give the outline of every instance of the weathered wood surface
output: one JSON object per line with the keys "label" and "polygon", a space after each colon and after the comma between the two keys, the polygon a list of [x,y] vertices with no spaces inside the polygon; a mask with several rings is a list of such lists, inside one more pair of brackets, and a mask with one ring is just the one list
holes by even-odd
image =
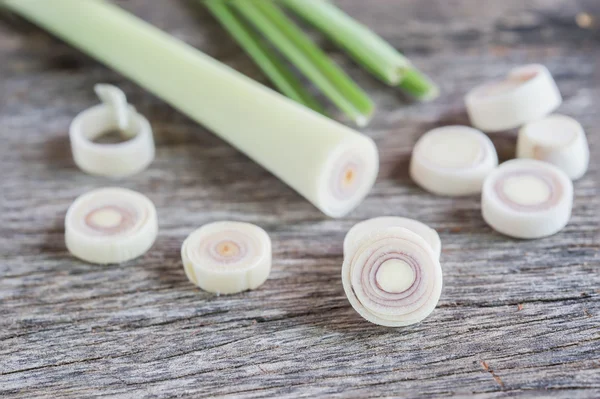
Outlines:
{"label": "weathered wood surface", "polygon": [[[366,132],[376,140],[382,153],[381,175],[370,197],[353,213],[340,221],[326,218],[276,178],[201,127],[126,80],[33,27],[0,23],[0,277],[0,396],[4,398],[97,397],[277,397],[440,396],[600,398],[600,215],[600,31],[580,29],[573,18],[586,7],[598,7],[594,1],[503,0],[340,0],[341,6],[384,36],[440,82],[444,95],[433,104],[409,104],[398,94],[364,74],[325,40],[321,44],[374,96],[380,112]],[[566,99],[560,111],[580,119],[588,133],[594,159],[587,176],[575,184],[575,205],[571,223],[557,236],[535,241],[516,241],[496,234],[482,221],[478,197],[451,199],[432,197],[409,181],[406,166],[413,143],[428,128],[449,123],[467,123],[461,97],[472,86],[524,62],[542,62],[551,68]],[[411,215],[439,229],[443,243],[444,290],[438,309],[420,325],[391,330],[366,323],[349,307],[340,280],[343,235],[356,221],[380,215]],[[88,190],[114,183],[146,193],[158,207],[161,231],[156,245],[143,258],[118,266],[101,267],[74,260],[64,248],[62,223],[65,211],[75,197]],[[96,102],[91,86],[100,81],[123,86],[132,102],[152,121],[158,146],[157,158],[148,171],[117,183],[83,174],[72,163],[67,136],[68,124],[77,113]],[[274,244],[274,266],[270,280],[260,290],[219,298],[196,289],[186,280],[179,256],[180,243],[195,227],[218,219],[233,219],[260,224],[270,233]],[[121,0],[120,5],[261,81],[260,73],[205,12],[194,11],[177,1]],[[515,133],[492,135],[504,160],[514,152]]]}

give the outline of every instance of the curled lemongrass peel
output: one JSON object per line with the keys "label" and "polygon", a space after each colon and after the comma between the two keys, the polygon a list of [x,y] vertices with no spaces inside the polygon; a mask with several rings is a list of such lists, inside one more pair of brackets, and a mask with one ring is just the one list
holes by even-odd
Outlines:
{"label": "curled lemongrass peel", "polygon": [[358,205],[369,192],[375,180],[379,165],[377,148],[370,138],[319,114],[273,91],[126,12],[115,5],[102,1],[58,0],[4,0],[3,5],[38,24],[133,80],[190,117],[208,128],[284,181],[329,216],[341,217]]}
{"label": "curled lemongrass peel", "polygon": [[431,228],[422,222],[412,219],[400,217],[377,217],[360,222],[353,226],[346,235],[344,241],[344,254],[347,254],[356,246],[358,242],[362,240],[367,236],[375,233],[379,230],[389,227],[401,227],[411,231],[424,239],[430,246],[439,260],[441,253],[441,241],[437,231]]}
{"label": "curled lemongrass peel", "polygon": [[413,180],[424,189],[438,195],[449,196],[459,196],[475,194],[480,192],[485,178],[498,164],[497,154],[492,142],[486,135],[475,129],[464,126],[448,126],[431,130],[421,137],[413,149],[410,166],[410,174]]}
{"label": "curled lemongrass peel", "polygon": [[202,226],[187,237],[182,246],[181,252],[184,269],[189,280],[203,290],[218,294],[232,294],[257,288],[265,282],[270,272],[272,255],[270,238],[264,230],[252,224],[235,222],[216,222]]}
{"label": "curled lemongrass peel", "polygon": [[588,144],[584,130],[581,124],[572,118],[555,114],[542,119],[529,123],[522,127],[519,133],[517,145],[517,157],[535,159],[553,164],[562,170],[573,180],[579,179],[586,173],[589,163],[590,154]]}
{"label": "curled lemongrass peel", "polygon": [[[124,177],[138,173],[147,168],[154,158],[155,150],[152,129],[147,119],[136,111],[133,107],[128,105],[124,94],[119,88],[109,85],[96,85],[95,89],[103,104],[88,109],[77,116],[71,124],[69,132],[72,152],[75,162],[80,169],[91,174],[112,177]],[[130,139],[124,142],[111,144],[97,144],[93,140],[112,130],[119,130],[123,136]]]}
{"label": "curled lemongrass peel", "polygon": [[482,213],[485,220],[492,228],[501,233],[517,238],[530,239],[539,238],[552,235],[564,228],[570,219],[573,201],[573,185],[568,176],[560,169],[548,163],[535,160],[523,159],[517,159],[503,163],[487,177],[483,188],[482,199]]}
{"label": "curled lemongrass peel", "polygon": [[148,198],[141,194],[131,190],[120,188],[103,188],[91,191],[77,198],[70,207],[65,217],[65,241],[69,252],[78,258],[92,263],[101,264],[121,263],[138,257],[145,253],[153,244],[156,238],[158,230],[157,216],[155,206]]}
{"label": "curled lemongrass peel", "polygon": [[398,227],[389,227],[366,236],[346,255],[342,270],[342,280],[345,292],[353,308],[365,319],[376,324],[392,327],[406,326],[420,322],[434,310],[440,298],[442,287],[442,271],[437,256],[423,238],[407,229]]}
{"label": "curled lemongrass peel", "polygon": [[562,98],[558,88],[550,72],[544,65],[532,64],[513,69],[504,80],[485,84],[477,87],[468,93],[465,99],[466,107],[473,126],[485,132],[501,131],[516,128],[524,124],[541,118],[553,112],[562,102]]}

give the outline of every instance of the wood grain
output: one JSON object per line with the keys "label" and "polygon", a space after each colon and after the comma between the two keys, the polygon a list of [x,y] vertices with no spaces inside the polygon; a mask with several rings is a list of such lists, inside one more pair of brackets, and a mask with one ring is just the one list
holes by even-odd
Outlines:
{"label": "wood grain", "polygon": [[[371,195],[355,212],[341,220],[328,219],[281,182],[215,136],[123,78],[30,25],[5,19],[0,24],[0,293],[0,396],[4,398],[75,398],[107,396],[116,398],[219,397],[459,397],[498,398],[518,396],[535,397],[600,398],[600,169],[597,161],[600,157],[600,31],[580,29],[575,23],[575,14],[597,6],[590,1],[552,0],[375,0],[339,0],[339,4],[353,16],[372,27],[440,83],[444,95],[432,104],[414,104],[362,72],[330,43],[315,35],[324,48],[372,95],[378,106],[378,114],[366,133],[375,139],[381,151],[381,175]],[[579,119],[587,130],[593,159],[588,175],[575,183],[575,205],[571,222],[561,234],[541,240],[519,241],[500,236],[483,223],[477,196],[457,199],[437,198],[417,188],[408,178],[407,165],[413,143],[427,129],[450,123],[467,123],[461,97],[475,84],[503,75],[510,67],[528,62],[542,62],[551,69],[566,100],[559,111]],[[349,307],[340,282],[343,234],[357,221],[380,215],[411,216],[439,230],[443,243],[444,290],[438,309],[421,324],[398,330],[368,324]],[[116,184],[146,193],[158,207],[161,228],[157,244],[142,258],[119,266],[96,267],[73,259],[65,249],[62,225],[65,211],[74,198],[89,189]],[[118,182],[85,175],[73,165],[67,135],[68,124],[77,113],[96,102],[91,86],[99,82],[116,83],[126,91],[132,103],[152,121],[158,146],[156,162],[144,173]],[[274,244],[274,266],[270,280],[258,291],[220,298],[197,290],[186,279],[178,253],[182,240],[196,227],[222,218],[257,223],[269,232]],[[117,3],[154,24],[264,83],[262,75],[205,11],[174,1],[121,0]],[[515,132],[492,135],[503,160],[514,154]]]}

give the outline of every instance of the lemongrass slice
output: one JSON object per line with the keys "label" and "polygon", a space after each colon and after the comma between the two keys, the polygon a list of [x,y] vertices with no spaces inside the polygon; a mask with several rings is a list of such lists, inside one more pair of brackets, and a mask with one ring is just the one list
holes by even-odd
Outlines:
{"label": "lemongrass slice", "polygon": [[584,130],[581,124],[572,118],[561,115],[551,115],[541,120],[528,123],[520,130],[517,145],[517,157],[535,159],[551,163],[561,169],[573,180],[581,178],[586,172],[588,167],[590,154],[588,144]]}
{"label": "lemongrass slice", "polygon": [[396,227],[388,227],[365,237],[347,254],[342,269],[342,279],[345,292],[353,308],[365,319],[376,324],[392,327],[406,326],[420,322],[434,310],[440,298],[442,287],[442,271],[437,257],[427,242],[420,236],[404,228]]}
{"label": "lemongrass slice", "polygon": [[376,233],[378,230],[390,227],[401,227],[409,230],[422,237],[430,246],[439,260],[441,253],[441,241],[437,231],[431,228],[422,222],[412,219],[400,217],[377,217],[360,222],[353,226],[346,235],[344,241],[344,254],[349,253],[357,244],[361,240],[366,236]]}
{"label": "lemongrass slice", "polygon": [[[72,151],[75,162],[80,169],[91,174],[112,177],[123,177],[133,175],[147,168],[154,158],[155,150],[152,129],[147,119],[136,111],[134,107],[128,105],[125,95],[119,88],[109,85],[96,85],[95,89],[103,104],[95,106],[79,114],[73,121],[70,127],[70,138]],[[129,140],[119,143],[105,144],[95,143],[94,140],[106,133],[115,130],[119,130],[122,136]]]}
{"label": "lemongrass slice", "polygon": [[329,216],[341,217],[360,204],[375,182],[379,165],[377,148],[370,138],[319,114],[271,90],[145,22],[111,3],[99,1],[63,0],[3,0],[2,5],[36,23],[131,79],[215,133],[277,176]]}
{"label": "lemongrass slice", "polygon": [[190,234],[183,244],[181,250],[181,254],[184,267],[188,279],[203,290],[218,294],[232,294],[257,288],[267,280],[270,272],[272,255],[270,238],[263,229],[253,224],[224,221],[205,225]]}
{"label": "lemongrass slice", "polygon": [[65,238],[67,249],[76,257],[91,263],[102,264],[121,263],[138,257],[145,253],[153,244],[157,236],[158,227],[156,210],[153,203],[146,196],[131,190],[120,188],[103,188],[88,192],[77,198],[69,208],[65,220]]}
{"label": "lemongrass slice", "polygon": [[448,126],[434,129],[428,132],[419,139],[413,150],[410,167],[410,174],[413,180],[423,188],[437,195],[452,196],[459,196],[480,193],[485,177],[499,164],[495,148],[489,138],[478,130],[464,126]]}
{"label": "lemongrass slice", "polygon": [[529,239],[545,237],[559,232],[569,222],[573,201],[573,188],[571,180],[564,172],[551,164],[535,160],[523,159],[518,159],[505,162],[489,175],[484,184],[482,196],[482,213],[485,220],[492,228],[501,233],[517,238]]}
{"label": "lemongrass slice", "polygon": [[541,118],[553,112],[562,102],[562,98],[558,88],[550,72],[544,65],[532,64],[513,69],[504,80],[486,84],[477,87],[465,96],[466,107],[473,126],[483,131],[492,132],[516,128],[524,124]]}

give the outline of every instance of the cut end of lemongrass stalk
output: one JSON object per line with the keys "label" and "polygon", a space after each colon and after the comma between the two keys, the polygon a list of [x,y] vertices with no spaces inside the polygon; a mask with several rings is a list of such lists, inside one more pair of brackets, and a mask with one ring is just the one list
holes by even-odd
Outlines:
{"label": "cut end of lemongrass stalk", "polygon": [[406,326],[420,322],[434,310],[439,300],[442,289],[442,271],[437,256],[426,241],[418,235],[404,228],[396,227],[389,227],[366,236],[353,246],[345,258],[342,269],[342,279],[344,290],[353,308],[365,319],[375,324],[391,327]]}
{"label": "cut end of lemongrass stalk", "polygon": [[402,79],[398,86],[401,90],[420,101],[431,101],[439,97],[440,93],[439,87],[428,77],[415,68],[410,68],[403,71]]}
{"label": "cut end of lemongrass stalk", "polygon": [[95,264],[110,264],[124,262],[138,257],[145,253],[153,244],[157,235],[158,227],[156,210],[153,203],[145,196],[134,191],[120,188],[104,188],[91,191],[77,198],[68,210],[65,220],[65,240],[68,251],[78,258]]}
{"label": "cut end of lemongrass stalk", "polygon": [[183,244],[181,250],[182,260],[187,277],[193,283],[205,291],[220,294],[233,294],[248,290],[256,289],[266,281],[270,273],[272,254],[270,236],[261,228],[250,223],[230,222],[224,221],[205,225],[190,234]]}

